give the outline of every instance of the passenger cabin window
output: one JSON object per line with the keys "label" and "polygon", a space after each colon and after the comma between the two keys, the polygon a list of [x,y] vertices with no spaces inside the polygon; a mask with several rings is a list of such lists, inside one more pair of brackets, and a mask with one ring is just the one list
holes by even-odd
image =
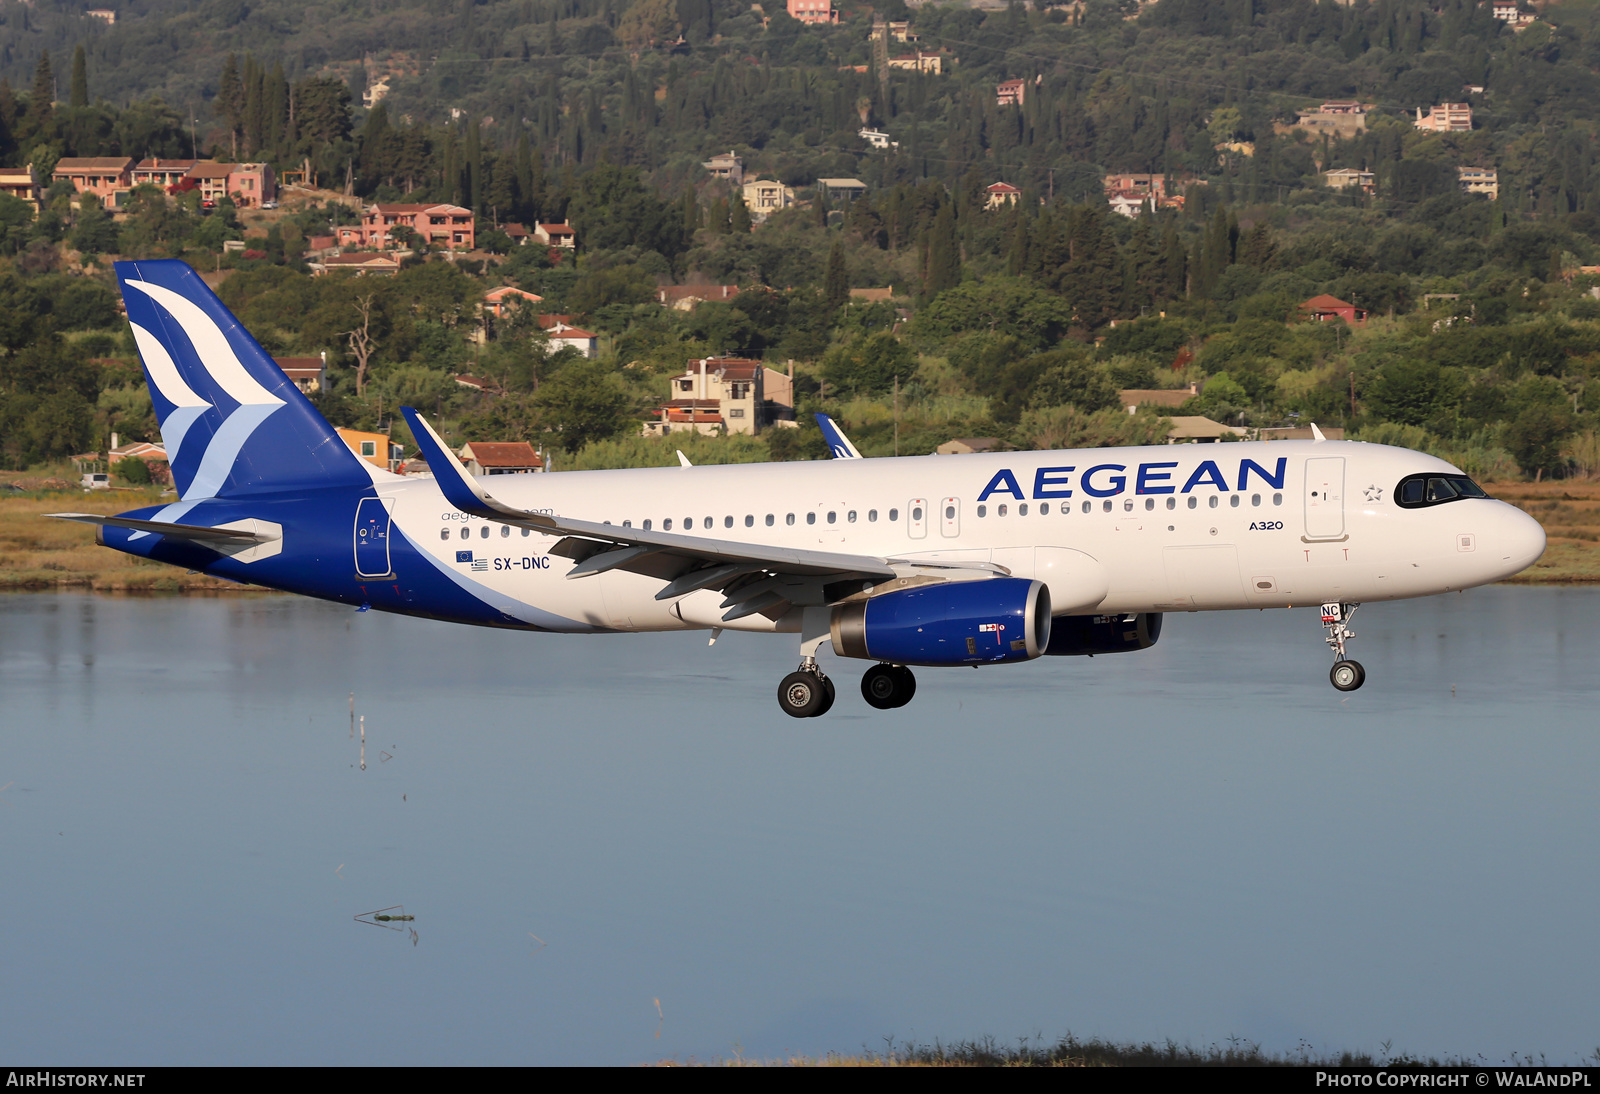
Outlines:
{"label": "passenger cabin window", "polygon": [[770,513],[765,516],[765,524],[768,528],[774,526],[775,522],[775,515]]}
{"label": "passenger cabin window", "polygon": [[1018,507],[1018,516],[1025,516],[1029,515],[1029,507],[1028,503],[1021,503]]}
{"label": "passenger cabin window", "polygon": [[673,524],[672,518],[666,518],[663,522],[663,530],[668,531],[672,530]]}
{"label": "passenger cabin window", "polygon": [[1488,498],[1487,494],[1471,479],[1463,475],[1414,475],[1401,480],[1395,491],[1396,502],[1403,508],[1421,508],[1469,498]]}
{"label": "passenger cabin window", "polygon": [[459,533],[459,538],[464,540],[468,538],[470,534],[470,529],[466,526],[461,526]]}
{"label": "passenger cabin window", "polygon": [[1008,504],[1001,504],[997,506],[997,516],[1004,517],[1008,515]]}
{"label": "passenger cabin window", "polygon": [[806,515],[806,523],[813,526],[816,522],[816,512],[808,512]]}
{"label": "passenger cabin window", "polygon": [[450,534],[448,528],[443,528],[445,529],[441,529],[441,540],[448,540]]}
{"label": "passenger cabin window", "polygon": [[895,523],[898,519],[898,508],[891,508],[888,512],[888,520]]}
{"label": "passenger cabin window", "polygon": [[747,514],[744,519],[744,523],[745,527],[749,528],[754,526],[754,516]]}
{"label": "passenger cabin window", "polygon": [[982,518],[986,517],[987,507],[981,504],[976,507],[976,515],[978,518]]}
{"label": "passenger cabin window", "polygon": [[795,525],[796,519],[794,513],[788,513],[785,519],[786,525],[791,526]]}
{"label": "passenger cabin window", "polygon": [[642,524],[642,528],[647,531],[652,529],[652,519],[645,519]]}
{"label": "passenger cabin window", "polygon": [[876,522],[878,519],[878,512],[876,509],[868,510],[868,514],[867,518],[869,522]]}
{"label": "passenger cabin window", "polygon": [[918,506],[913,508],[911,515],[911,519],[914,521],[921,521],[923,518],[923,512],[922,507]]}

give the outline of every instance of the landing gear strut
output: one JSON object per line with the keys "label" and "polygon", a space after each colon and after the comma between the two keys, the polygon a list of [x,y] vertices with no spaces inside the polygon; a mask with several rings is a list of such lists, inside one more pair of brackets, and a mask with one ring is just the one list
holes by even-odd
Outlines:
{"label": "landing gear strut", "polygon": [[779,686],[778,697],[782,710],[791,717],[800,718],[817,717],[826,713],[833,704],[836,693],[835,684],[821,672],[814,658],[809,656],[803,659],[798,670],[784,677]]}
{"label": "landing gear strut", "polygon": [[862,679],[861,691],[868,704],[878,709],[894,709],[906,705],[915,694],[916,683],[914,674],[907,667],[881,663],[869,669]]}
{"label": "landing gear strut", "polygon": [[1322,605],[1322,624],[1327,633],[1325,640],[1334,652],[1336,660],[1330,672],[1330,681],[1337,690],[1348,692],[1359,689],[1365,681],[1365,672],[1361,663],[1346,658],[1346,643],[1357,635],[1348,628],[1348,622],[1360,605],[1356,603],[1344,603],[1335,602]]}

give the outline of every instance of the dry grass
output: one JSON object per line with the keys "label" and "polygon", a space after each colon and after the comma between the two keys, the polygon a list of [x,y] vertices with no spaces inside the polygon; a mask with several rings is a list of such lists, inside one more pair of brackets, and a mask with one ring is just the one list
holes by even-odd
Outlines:
{"label": "dry grass", "polygon": [[1521,584],[1555,584],[1600,582],[1600,482],[1571,479],[1544,483],[1512,482],[1485,484],[1485,488],[1493,496],[1517,506],[1537,519],[1545,529],[1549,544],[1543,557],[1531,567],[1508,581]]}
{"label": "dry grass", "polygon": [[8,481],[30,486],[44,485],[11,474],[0,481],[0,590],[85,589],[110,592],[169,592],[238,591],[247,587],[96,546],[94,526],[49,518],[45,514],[56,512],[80,512],[112,514],[159,503],[164,500],[155,490],[94,491],[33,489],[19,494],[3,486]]}

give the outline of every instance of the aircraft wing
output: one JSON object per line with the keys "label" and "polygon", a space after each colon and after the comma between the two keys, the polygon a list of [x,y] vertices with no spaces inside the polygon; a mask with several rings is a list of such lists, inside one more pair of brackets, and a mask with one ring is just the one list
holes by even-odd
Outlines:
{"label": "aircraft wing", "polygon": [[566,576],[579,579],[615,569],[656,577],[668,582],[656,599],[671,599],[697,590],[713,588],[727,592],[725,622],[759,612],[775,618],[794,604],[823,604],[860,589],[839,590],[838,583],[854,581],[874,585],[900,577],[940,570],[976,570],[999,576],[1009,572],[990,563],[898,562],[888,558],[749,543],[599,523],[520,509],[497,500],[469,474],[424,419],[411,407],[401,409],[445,498],[458,509],[487,519],[563,537],[550,552],[578,563]]}
{"label": "aircraft wing", "polygon": [[816,412],[815,417],[827,443],[833,458],[839,459],[844,458],[858,459],[863,458],[861,454],[828,415]]}

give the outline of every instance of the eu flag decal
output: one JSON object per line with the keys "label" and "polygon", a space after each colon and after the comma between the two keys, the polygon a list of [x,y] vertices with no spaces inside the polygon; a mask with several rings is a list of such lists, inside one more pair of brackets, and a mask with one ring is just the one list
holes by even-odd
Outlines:
{"label": "eu flag decal", "polygon": [[469,563],[473,561],[473,550],[457,550],[454,560],[458,563]]}

